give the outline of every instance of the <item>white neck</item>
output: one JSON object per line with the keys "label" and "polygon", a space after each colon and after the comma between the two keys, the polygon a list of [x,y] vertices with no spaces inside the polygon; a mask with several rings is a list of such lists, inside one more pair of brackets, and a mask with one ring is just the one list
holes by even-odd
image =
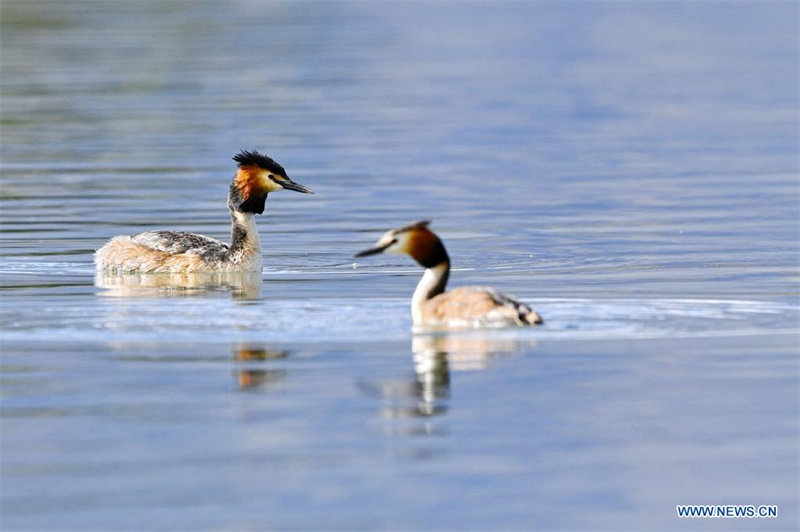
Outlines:
{"label": "white neck", "polygon": [[243,263],[249,266],[246,270],[261,270],[261,255],[260,240],[253,213],[246,213],[238,211],[232,211],[232,220],[233,226],[232,230],[231,253],[231,260],[236,262]]}
{"label": "white neck", "polygon": [[433,267],[426,269],[414,292],[411,303],[412,319],[415,325],[421,324],[423,320],[422,311],[423,304],[430,299],[443,292],[449,275],[450,266],[448,262],[443,262]]}

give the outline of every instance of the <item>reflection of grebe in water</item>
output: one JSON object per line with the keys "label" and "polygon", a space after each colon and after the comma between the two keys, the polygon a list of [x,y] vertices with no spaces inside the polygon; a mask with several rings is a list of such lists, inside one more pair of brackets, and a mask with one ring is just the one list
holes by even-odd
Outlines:
{"label": "reflection of grebe in water", "polygon": [[543,319],[526,305],[489,287],[475,286],[461,287],[445,292],[450,270],[450,260],[442,242],[428,227],[429,221],[422,221],[385,233],[372,248],[358,253],[356,258],[379,253],[406,253],[426,269],[412,297],[411,305],[413,325],[437,328],[455,328],[541,325]]}
{"label": "reflection of grebe in water", "polygon": [[181,273],[143,274],[114,274],[98,271],[95,277],[95,286],[105,289],[100,295],[115,297],[188,297],[230,292],[234,299],[247,300],[257,300],[261,297],[262,277],[260,272]]}
{"label": "reflection of grebe in water", "polygon": [[[444,358],[450,370],[458,372],[467,371],[484,370],[488,368],[492,360],[500,357],[513,355],[522,345],[518,340],[510,338],[480,336],[468,333],[456,334],[435,335],[421,334],[415,335],[412,341],[412,349],[414,356],[415,368],[418,374],[426,371],[427,366],[439,364],[438,360]],[[531,340],[526,345],[530,346],[535,345],[535,341]]]}
{"label": "reflection of grebe in water", "polygon": [[[452,372],[484,370],[488,368],[492,359],[517,354],[521,347],[536,345],[532,340],[522,343],[512,338],[477,336],[472,333],[438,335],[414,335],[412,342],[412,348],[415,374],[413,379],[364,382],[359,386],[367,394],[380,397],[384,402],[380,416],[385,419],[418,418],[429,418],[445,414],[448,410]],[[416,433],[422,432],[428,434],[435,432],[434,427],[427,424],[422,429],[394,427],[391,432]]]}
{"label": "reflection of grebe in water", "polygon": [[[287,372],[282,369],[269,369],[249,367],[239,367],[233,372],[237,382],[238,390],[253,390],[261,387],[269,383],[276,382],[282,380],[286,377]],[[281,350],[268,350],[262,345],[246,345],[235,347],[233,351],[233,359],[238,362],[244,363],[253,362],[263,362],[268,360],[281,359],[288,357],[288,352]]]}
{"label": "reflection of grebe in water", "polygon": [[151,231],[132,236],[116,236],[95,253],[95,262],[98,270],[117,272],[156,273],[169,272],[224,272],[261,271],[262,261],[259,236],[255,223],[254,215],[263,213],[268,193],[283,190],[311,193],[310,189],[294,182],[288,177],[283,167],[272,159],[255,151],[242,151],[233,158],[239,165],[229,189],[228,206],[231,212],[232,226],[231,245],[206,236],[184,232],[164,231]]}

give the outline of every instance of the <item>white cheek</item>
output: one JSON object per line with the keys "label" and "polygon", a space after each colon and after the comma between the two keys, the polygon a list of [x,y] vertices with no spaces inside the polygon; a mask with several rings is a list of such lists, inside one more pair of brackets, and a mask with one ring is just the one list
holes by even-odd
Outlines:
{"label": "white cheek", "polygon": [[280,190],[285,190],[282,186],[269,178],[267,173],[261,173],[259,176],[260,180],[260,184],[263,189],[267,192],[274,192]]}
{"label": "white cheek", "polygon": [[398,254],[402,254],[406,253],[407,248],[409,241],[409,236],[404,233],[398,235],[394,235],[393,238],[397,241],[385,250],[386,253]]}
{"label": "white cheek", "polygon": [[400,245],[398,244],[394,244],[384,250],[384,253],[389,254],[400,254],[404,253]]}
{"label": "white cheek", "polygon": [[268,178],[267,179],[265,184],[265,188],[268,192],[272,192],[285,189],[279,184]]}

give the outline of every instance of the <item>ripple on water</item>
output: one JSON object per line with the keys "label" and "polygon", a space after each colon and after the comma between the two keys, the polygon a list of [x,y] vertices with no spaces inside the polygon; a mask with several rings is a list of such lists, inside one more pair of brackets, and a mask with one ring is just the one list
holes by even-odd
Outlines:
{"label": "ripple on water", "polygon": [[[91,300],[80,296],[49,298],[45,304],[1,309],[5,339],[22,341],[45,337],[50,340],[205,341],[269,340],[274,341],[362,341],[403,339],[408,336],[411,326],[407,300],[403,298],[373,298],[309,297],[301,299],[262,294],[260,283],[249,289],[223,283],[202,290],[180,287],[142,285],[105,287]],[[761,334],[795,331],[800,309],[795,305],[771,301],[676,299],[614,299],[534,298],[519,294],[545,317],[545,325],[536,328],[496,330],[485,334],[522,336],[552,340],[568,339],[572,340],[654,338],[662,337]]]}

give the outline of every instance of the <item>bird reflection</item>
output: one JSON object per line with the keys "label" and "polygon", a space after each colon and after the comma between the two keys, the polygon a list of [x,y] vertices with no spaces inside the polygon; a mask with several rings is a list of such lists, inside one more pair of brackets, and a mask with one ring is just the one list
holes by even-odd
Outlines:
{"label": "bird reflection", "polygon": [[101,294],[113,297],[181,297],[204,296],[215,293],[225,293],[230,292],[232,297],[239,300],[257,300],[261,297],[262,277],[260,272],[171,273],[143,274],[127,274],[111,275],[98,272],[95,278],[95,285],[106,290]]}
{"label": "bird reflection", "polygon": [[449,396],[450,377],[446,354],[428,359],[423,367],[419,366],[413,379],[393,380],[384,380],[372,382],[362,382],[359,387],[368,395],[381,398],[385,404],[381,410],[381,417],[385,419],[425,418],[444,414],[447,410],[447,406],[444,402]]}
{"label": "bird reflection", "polygon": [[435,359],[439,357],[446,357],[446,362],[452,371],[467,371],[484,370],[488,368],[492,360],[504,356],[510,356],[517,352],[521,343],[515,338],[506,338],[499,336],[486,336],[481,334],[467,333],[460,334],[416,335],[412,340],[412,349],[416,369],[419,375],[420,369],[431,363],[429,359]]}
{"label": "bird reflection", "polygon": [[[438,416],[442,416],[448,412],[451,387],[451,372],[479,371],[489,368],[493,359],[518,354],[522,343],[517,339],[482,334],[460,333],[445,333],[436,335],[415,335],[412,340],[414,378],[399,380],[385,380],[361,383],[360,388],[368,395],[379,397],[384,403],[380,411],[381,418],[395,421],[387,430],[392,434],[435,434],[443,431],[432,421]],[[404,419],[422,419],[424,424],[408,426],[397,422]],[[532,340],[524,343],[528,348],[535,344]]]}
{"label": "bird reflection", "polygon": [[237,384],[237,388],[241,391],[260,389],[272,383],[283,380],[288,373],[282,369],[266,369],[262,367],[254,368],[247,363],[287,358],[289,354],[286,350],[268,350],[262,344],[235,346],[233,350],[233,359],[238,362],[242,362],[244,367],[237,368],[233,373]]}

